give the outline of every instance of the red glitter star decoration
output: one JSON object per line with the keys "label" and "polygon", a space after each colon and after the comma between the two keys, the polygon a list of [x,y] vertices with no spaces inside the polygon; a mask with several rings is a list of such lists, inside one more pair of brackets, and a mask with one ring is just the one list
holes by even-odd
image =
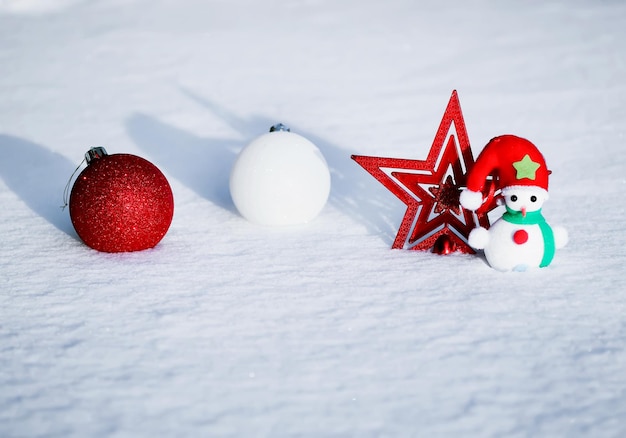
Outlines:
{"label": "red glitter star decoration", "polygon": [[352,155],[353,159],[408,206],[395,239],[391,248],[430,251],[440,254],[448,254],[456,251],[464,253],[475,253],[466,241],[470,231],[478,225],[489,229],[488,212],[496,207],[493,184],[487,184],[485,196],[491,198],[475,214],[460,207],[459,200],[460,191],[466,185],[466,175],[473,165],[474,161],[456,89],[452,94],[426,160],[418,160],[374,157]]}

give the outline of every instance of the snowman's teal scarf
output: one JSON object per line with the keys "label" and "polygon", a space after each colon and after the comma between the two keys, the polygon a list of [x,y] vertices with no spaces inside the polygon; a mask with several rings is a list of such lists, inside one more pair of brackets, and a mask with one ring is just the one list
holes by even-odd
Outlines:
{"label": "snowman's teal scarf", "polygon": [[509,223],[521,225],[538,225],[542,233],[544,244],[544,254],[541,262],[540,267],[548,266],[551,262],[555,253],[555,244],[553,231],[542,215],[540,210],[533,212],[527,212],[526,216],[524,217],[521,212],[513,210],[506,206],[506,212],[503,214],[502,219]]}

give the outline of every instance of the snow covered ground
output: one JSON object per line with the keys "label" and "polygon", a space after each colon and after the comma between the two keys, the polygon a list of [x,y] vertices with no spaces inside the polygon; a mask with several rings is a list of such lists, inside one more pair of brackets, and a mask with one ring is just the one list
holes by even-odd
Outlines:
{"label": "snow covered ground", "polygon": [[[626,152],[626,4],[619,1],[459,1],[265,0],[0,0],[0,335],[0,437],[135,436],[624,436],[626,432]],[[475,156],[492,136],[513,132],[538,144],[554,173],[544,213],[549,222],[567,227],[571,241],[548,268],[535,272],[503,274],[490,269],[480,257],[389,250],[406,206],[349,158],[353,154],[425,159],[452,89],[457,89]],[[156,249],[130,254],[102,254],[85,247],[74,234],[67,210],[61,211],[63,187],[88,148],[98,145],[150,159],[167,175],[175,195],[175,217],[169,232]],[[278,121],[317,143],[332,169],[331,198],[320,216],[307,226],[272,229],[249,224],[236,213],[228,193],[228,173],[240,149]]]}

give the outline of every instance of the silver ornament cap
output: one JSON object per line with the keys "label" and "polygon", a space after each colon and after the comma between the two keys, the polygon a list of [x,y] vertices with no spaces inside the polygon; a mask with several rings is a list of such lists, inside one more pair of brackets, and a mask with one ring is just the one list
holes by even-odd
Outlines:
{"label": "silver ornament cap", "polygon": [[104,147],[93,147],[87,151],[85,155],[85,159],[88,166],[94,159],[98,159],[108,155]]}
{"label": "silver ornament cap", "polygon": [[290,128],[285,125],[282,123],[278,123],[272,126],[271,125],[269,132],[282,131],[286,132],[290,132]]}

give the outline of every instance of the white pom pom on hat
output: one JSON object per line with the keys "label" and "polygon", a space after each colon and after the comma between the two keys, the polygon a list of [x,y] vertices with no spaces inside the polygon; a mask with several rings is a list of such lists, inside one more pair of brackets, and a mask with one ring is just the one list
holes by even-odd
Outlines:
{"label": "white pom pom on hat", "polygon": [[479,191],[477,192],[466,189],[461,192],[459,201],[462,206],[467,209],[473,211],[477,210],[482,204],[483,202],[482,192]]}

